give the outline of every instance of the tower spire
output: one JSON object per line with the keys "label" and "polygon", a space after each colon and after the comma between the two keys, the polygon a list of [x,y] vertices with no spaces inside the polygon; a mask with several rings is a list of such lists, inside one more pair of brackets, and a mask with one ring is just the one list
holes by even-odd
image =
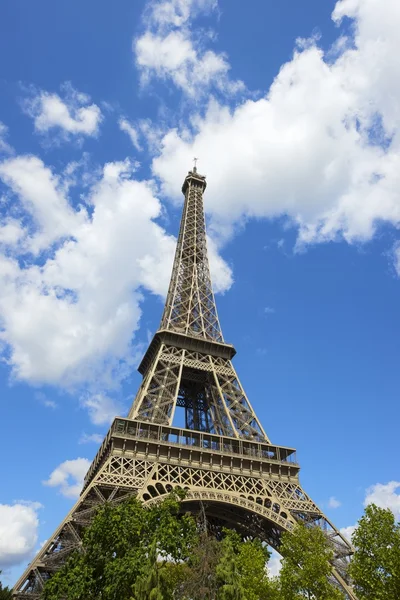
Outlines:
{"label": "tower spire", "polygon": [[212,340],[223,342],[223,338],[219,321],[212,287],[207,248],[206,231],[203,202],[203,194],[206,188],[206,180],[204,176],[197,173],[196,163],[198,159],[194,159],[195,163],[193,171],[189,171],[183,183],[182,190],[185,197],[183,211],[171,279],[160,327],[185,334]]}

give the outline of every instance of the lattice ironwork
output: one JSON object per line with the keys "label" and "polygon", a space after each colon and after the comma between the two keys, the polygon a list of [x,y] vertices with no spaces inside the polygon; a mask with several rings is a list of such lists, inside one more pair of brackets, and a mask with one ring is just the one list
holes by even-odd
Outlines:
{"label": "lattice ironwork", "polygon": [[147,420],[159,424],[172,425],[176,407],[185,407],[186,428],[213,432],[224,435],[269,441],[248,400],[230,360],[190,351],[165,344],[161,344],[144,378],[128,417],[143,421]]}
{"label": "lattice ironwork", "polygon": [[[231,360],[235,353],[234,348],[223,341],[212,289],[207,253],[203,200],[206,181],[194,168],[186,178],[182,189],[185,200],[172,277],[160,328],[154,337],[139,367],[143,379],[127,419],[116,418],[88,471],[80,498],[52,537],[46,543],[16,585],[14,596],[23,599],[40,598],[45,582],[61,567],[72,552],[81,548],[84,528],[89,524],[99,503],[119,502],[133,493],[146,504],[157,502],[175,487],[185,488],[186,496],[181,509],[195,513],[201,506],[215,526],[233,527],[245,535],[256,535],[278,550],[282,531],[290,531],[298,521],[323,529],[334,550],[332,580],[346,595],[349,600],[357,600],[347,575],[347,569],[353,548],[302,489],[294,449],[271,445],[245,394]],[[185,412],[185,428],[176,428],[172,426],[177,408]]]}
{"label": "lattice ironwork", "polygon": [[357,600],[348,582],[346,572],[352,549],[349,543],[326,518],[317,506],[302,489],[298,480],[299,465],[289,459],[293,450],[258,443],[238,442],[233,438],[137,422],[116,419],[107,437],[106,447],[101,447],[94,463],[94,470],[89,472],[84,490],[80,498],[65,520],[40,552],[26,573],[17,584],[17,597],[39,598],[43,585],[56,569],[63,565],[71,552],[80,549],[83,529],[89,524],[97,505],[104,502],[119,502],[133,493],[146,504],[159,501],[175,487],[184,488],[187,492],[181,509],[196,513],[202,507],[208,517],[223,525],[236,528],[245,535],[256,535],[279,551],[280,538],[283,531],[292,531],[298,520],[322,528],[331,542],[335,552],[332,576],[337,585],[344,589],[351,600]]}
{"label": "lattice ironwork", "polygon": [[169,290],[161,323],[161,328],[168,329],[221,342],[223,339],[214,298],[210,274],[207,250],[206,231],[203,204],[203,193],[206,187],[205,177],[198,174],[196,168],[186,177],[182,190],[185,195],[185,202]]}

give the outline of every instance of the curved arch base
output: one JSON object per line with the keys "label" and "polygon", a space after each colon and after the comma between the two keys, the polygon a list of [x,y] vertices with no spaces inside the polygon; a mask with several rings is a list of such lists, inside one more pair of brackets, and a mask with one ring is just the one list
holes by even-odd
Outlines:
{"label": "curved arch base", "polygon": [[88,473],[85,487],[78,501],[53,535],[43,547],[15,586],[14,597],[22,599],[39,599],[46,580],[63,565],[71,552],[80,548],[83,530],[89,523],[98,504],[104,502],[118,502],[134,494],[146,504],[158,502],[174,488],[179,487],[187,491],[181,510],[195,514],[204,509],[208,518],[216,529],[225,525],[236,529],[245,536],[257,536],[279,551],[280,538],[283,531],[291,531],[298,521],[320,526],[329,538],[334,549],[333,574],[336,584],[345,592],[349,600],[357,600],[346,576],[347,565],[352,553],[351,545],[328,520],[300,486],[298,479],[298,468],[291,466],[284,460],[279,461],[269,449],[247,457],[245,445],[226,451],[230,438],[218,438],[218,449],[207,446],[200,448],[171,442],[171,429],[151,425],[151,431],[144,436],[142,428],[135,435],[121,432],[118,418],[104,441]]}

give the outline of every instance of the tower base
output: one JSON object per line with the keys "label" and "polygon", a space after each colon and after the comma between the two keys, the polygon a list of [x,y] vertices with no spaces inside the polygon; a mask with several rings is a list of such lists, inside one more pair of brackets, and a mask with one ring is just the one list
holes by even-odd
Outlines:
{"label": "tower base", "polygon": [[257,442],[119,418],[113,423],[88,471],[80,498],[56,531],[43,547],[14,588],[14,597],[21,599],[39,599],[45,583],[65,562],[72,551],[81,548],[83,529],[90,523],[97,505],[104,502],[119,502],[134,494],[146,504],[159,501],[175,487],[186,489],[186,496],[182,503],[182,511],[196,514],[201,508],[213,523],[234,528],[245,535],[257,536],[279,551],[281,532],[292,531],[298,521],[317,524],[326,532],[334,547],[333,580],[351,600],[357,600],[348,581],[346,573],[349,560],[353,551],[351,545],[334,527],[302,489],[299,482],[299,470],[294,449]]}

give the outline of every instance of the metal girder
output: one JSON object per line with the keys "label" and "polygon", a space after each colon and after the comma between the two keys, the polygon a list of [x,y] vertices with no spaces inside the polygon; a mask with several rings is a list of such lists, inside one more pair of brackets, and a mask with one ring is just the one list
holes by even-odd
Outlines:
{"label": "metal girder", "polygon": [[188,335],[192,335],[223,342],[211,281],[207,251],[206,231],[203,204],[203,193],[206,186],[205,178],[195,171],[191,171],[186,178],[184,185],[185,202],[170,285],[161,324],[161,328],[174,330]]}
{"label": "metal girder", "polygon": [[256,535],[270,544],[279,551],[280,537],[283,531],[291,531],[299,520],[322,528],[328,537],[335,553],[333,564],[333,576],[336,583],[351,600],[356,600],[346,575],[346,569],[353,550],[348,542],[326,518],[318,507],[302,489],[298,480],[299,467],[293,459],[292,450],[259,442],[239,441],[234,438],[122,419],[116,419],[109,433],[103,461],[99,462],[77,503],[49,541],[45,545],[15,587],[15,596],[21,598],[41,592],[44,583],[56,569],[61,567],[71,552],[80,549],[83,530],[89,524],[97,505],[106,502],[119,502],[134,493],[146,506],[159,501],[177,486],[187,491],[181,510],[195,512],[201,507],[212,521],[237,529],[245,535]]}
{"label": "metal girder", "polygon": [[[226,435],[268,441],[268,438],[249,402],[231,361],[223,358],[189,351],[178,347],[161,344],[145,375],[129,414],[129,418],[143,421],[147,420],[159,424],[172,425],[176,407],[182,404],[178,401],[180,390],[188,390],[190,381],[200,381],[202,397],[208,400],[200,404],[207,407],[202,423],[208,423],[206,430]],[[196,397],[190,399],[191,407],[195,409]],[[204,426],[196,428],[203,430]]]}

